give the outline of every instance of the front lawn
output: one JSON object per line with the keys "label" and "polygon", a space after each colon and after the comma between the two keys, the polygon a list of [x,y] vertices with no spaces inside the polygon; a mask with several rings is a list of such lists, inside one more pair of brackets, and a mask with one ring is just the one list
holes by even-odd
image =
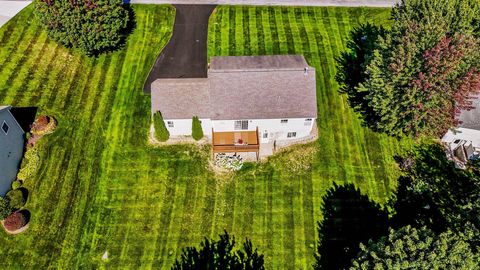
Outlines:
{"label": "front lawn", "polygon": [[217,177],[208,168],[208,150],[187,146],[151,147],[146,143],[150,122],[150,97],[143,95],[142,85],[155,58],[170,36],[175,13],[170,6],[134,5],[138,25],[123,50],[95,59],[72,53],[49,40],[32,18],[32,6],[26,9],[0,29],[0,104],[39,107],[39,112],[58,118],[58,129],[38,145],[41,155],[41,165],[37,176],[26,183],[31,195],[26,206],[33,213],[29,228],[23,235],[11,236],[0,232],[0,268],[34,267],[41,268],[169,268],[184,246],[198,245],[204,236],[214,236],[226,229],[238,238],[249,237],[265,256],[267,269],[305,269],[312,265],[317,222],[321,217],[320,198],[333,181],[354,184],[376,201],[384,203],[395,186],[397,173],[392,157],[401,147],[396,141],[365,129],[337,91],[334,57],[344,49],[348,31],[360,22],[372,21],[386,24],[389,13],[388,9],[342,8],[299,8],[219,7],[210,21],[209,36],[209,55],[232,55],[302,53],[317,71],[320,141],[281,154],[260,165],[248,164],[233,177]]}

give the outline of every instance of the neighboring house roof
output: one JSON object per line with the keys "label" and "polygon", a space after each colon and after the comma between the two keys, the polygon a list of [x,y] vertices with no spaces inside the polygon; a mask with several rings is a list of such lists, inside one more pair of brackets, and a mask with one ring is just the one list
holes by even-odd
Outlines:
{"label": "neighboring house roof", "polygon": [[460,115],[458,119],[461,121],[460,127],[465,128],[471,129],[480,130],[480,94],[479,96],[473,99],[473,106],[476,108],[472,110],[463,110]]}
{"label": "neighboring house roof", "polygon": [[185,78],[183,79],[159,79],[153,82],[151,95],[152,101],[152,114],[160,110],[164,119],[189,119],[196,115],[200,118],[210,118],[209,81],[205,78]]}
{"label": "neighboring house roof", "polygon": [[298,55],[268,56],[212,57],[207,79],[159,79],[152,84],[152,112],[160,110],[165,119],[187,119],[195,115],[201,118],[210,118],[214,120],[251,119],[306,118],[317,118],[315,69],[309,66],[303,57]]}
{"label": "neighboring house roof", "polygon": [[462,129],[461,127],[454,130],[450,130],[446,133],[442,139],[443,142],[452,143],[456,141],[457,140],[463,140],[470,141],[472,142],[474,147],[480,147],[480,131],[478,130],[463,128]]}

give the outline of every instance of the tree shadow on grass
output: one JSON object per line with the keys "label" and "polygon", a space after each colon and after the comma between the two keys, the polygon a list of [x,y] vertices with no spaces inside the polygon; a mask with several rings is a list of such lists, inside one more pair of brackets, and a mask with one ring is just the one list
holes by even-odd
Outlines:
{"label": "tree shadow on grass", "polygon": [[356,256],[359,251],[359,244],[368,242],[369,239],[374,239],[387,234],[388,228],[388,216],[387,212],[381,209],[379,205],[369,199],[368,196],[362,194],[351,183],[340,187],[335,183],[333,188],[329,189],[324,197],[322,206],[324,217],[323,221],[318,223],[319,242],[317,248],[315,269],[344,269],[350,266],[351,260]]}

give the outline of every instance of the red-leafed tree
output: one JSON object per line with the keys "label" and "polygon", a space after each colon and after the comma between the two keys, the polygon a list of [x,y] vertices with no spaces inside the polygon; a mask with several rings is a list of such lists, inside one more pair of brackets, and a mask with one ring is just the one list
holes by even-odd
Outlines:
{"label": "red-leafed tree", "polygon": [[474,66],[465,64],[472,60],[471,57],[477,53],[471,50],[479,49],[474,38],[460,35],[453,37],[444,37],[430,50],[423,53],[423,63],[419,72],[414,76],[410,86],[416,90],[416,107],[413,111],[415,121],[406,123],[406,128],[421,131],[423,127],[427,128],[432,126],[436,128],[431,130],[432,135],[441,135],[449,128],[458,124],[456,117],[461,110],[473,109],[471,97],[480,92],[480,71]]}
{"label": "red-leafed tree", "polygon": [[5,218],[4,223],[5,224],[3,224],[6,229],[10,231],[15,231],[20,229],[25,226],[28,222],[28,220],[26,216],[21,212],[14,212],[14,213]]}
{"label": "red-leafed tree", "polygon": [[[340,61],[338,80],[342,87],[341,92],[346,93],[351,106],[361,114],[365,123],[374,130],[397,136],[418,136],[425,135],[440,136],[448,129],[458,124],[456,117],[459,111],[465,109],[472,109],[471,99],[480,93],[480,39],[478,33],[479,2],[470,0],[452,0],[444,3],[433,0],[403,0],[392,9],[393,27],[376,38],[374,46],[364,47],[372,51],[362,52],[370,57],[364,59],[364,63],[345,63]],[[356,76],[361,80],[341,80],[349,76],[348,66],[362,66],[363,76]],[[362,39],[352,40],[358,46],[348,46],[354,48],[362,46]],[[351,49],[346,54],[356,55],[356,51]],[[342,59],[360,59],[353,57],[342,57]]]}

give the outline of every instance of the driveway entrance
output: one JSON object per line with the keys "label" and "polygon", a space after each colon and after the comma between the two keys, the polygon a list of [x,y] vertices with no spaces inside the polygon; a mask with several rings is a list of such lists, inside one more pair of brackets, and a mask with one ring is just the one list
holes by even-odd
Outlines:
{"label": "driveway entrance", "polygon": [[150,93],[152,82],[160,78],[207,78],[207,48],[208,20],[216,5],[175,5],[176,10],[176,14],[172,37],[157,59],[145,83],[144,88],[144,93]]}

